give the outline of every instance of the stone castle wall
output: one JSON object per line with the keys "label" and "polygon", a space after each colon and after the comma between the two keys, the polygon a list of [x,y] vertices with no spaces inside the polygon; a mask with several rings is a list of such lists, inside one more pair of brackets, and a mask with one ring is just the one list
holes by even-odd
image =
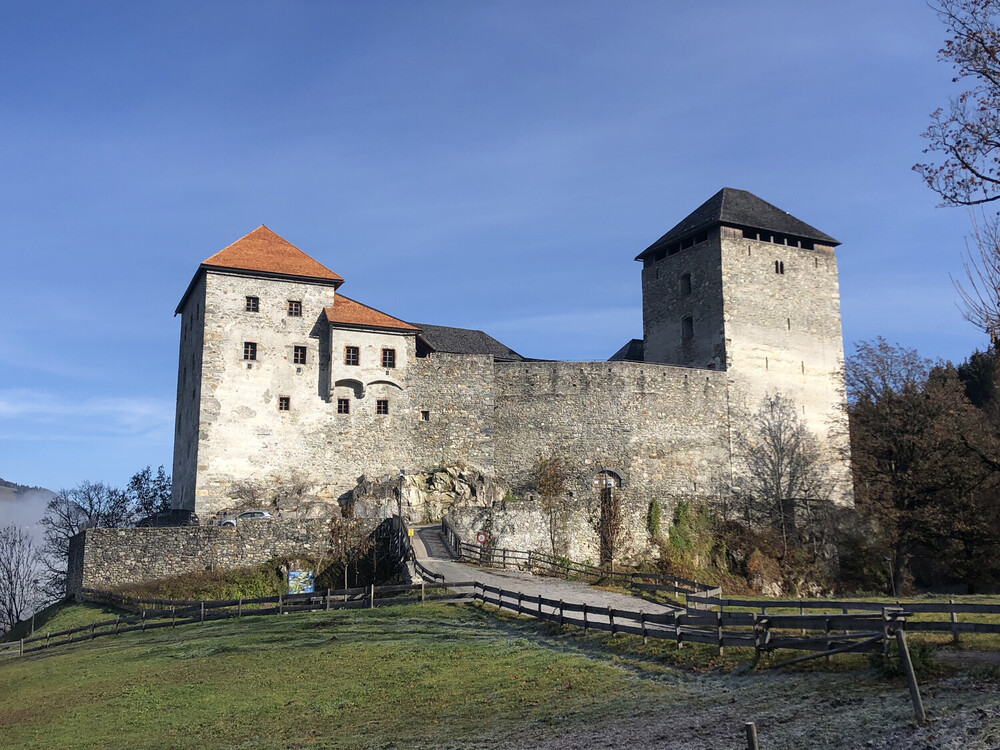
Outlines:
{"label": "stone castle wall", "polygon": [[207,570],[246,567],[266,562],[274,557],[298,555],[317,558],[328,552],[329,522],[320,519],[297,521],[273,520],[241,523],[238,527],[161,527],[155,528],[89,529],[75,536],[70,543],[67,594],[73,594],[84,588],[114,590],[125,586]]}
{"label": "stone castle wall", "polygon": [[[605,466],[621,478],[621,487],[616,489],[626,513],[626,548],[636,553],[646,546],[645,517],[651,498],[657,498],[668,513],[678,498],[710,495],[720,468],[729,466],[728,383],[724,372],[630,362],[515,362],[497,363],[496,420],[496,475],[524,494],[529,490],[531,470],[539,456],[562,456],[571,471],[569,504],[577,514],[595,516],[598,498],[593,478]],[[591,532],[590,546],[596,545],[596,534]],[[586,528],[576,520],[573,527]]]}

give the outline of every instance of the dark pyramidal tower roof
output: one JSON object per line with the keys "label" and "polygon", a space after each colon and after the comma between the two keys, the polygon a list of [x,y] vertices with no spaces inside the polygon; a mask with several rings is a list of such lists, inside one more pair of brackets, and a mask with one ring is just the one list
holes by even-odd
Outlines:
{"label": "dark pyramidal tower roof", "polygon": [[745,229],[755,229],[802,238],[831,246],[840,245],[838,241],[817,229],[747,191],[730,188],[723,188],[637,256],[635,260],[642,260],[651,253],[678,240],[713,226],[724,225]]}

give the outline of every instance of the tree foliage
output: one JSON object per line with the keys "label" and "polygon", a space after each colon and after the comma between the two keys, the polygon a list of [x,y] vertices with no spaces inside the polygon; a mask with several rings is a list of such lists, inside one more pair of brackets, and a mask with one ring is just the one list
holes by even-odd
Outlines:
{"label": "tree foliage", "polygon": [[950,64],[954,71],[953,82],[964,85],[965,90],[950,99],[949,104],[931,113],[931,123],[924,134],[929,143],[924,152],[938,158],[913,166],[925,181],[949,205],[974,205],[987,203],[1000,199],[1000,27],[1000,0],[940,0],[933,6],[947,29],[948,37],[938,54],[940,60]]}
{"label": "tree foliage", "polygon": [[150,466],[146,466],[131,477],[125,490],[134,515],[139,518],[156,514],[167,510],[171,507],[172,489],[172,484],[170,475],[166,473],[164,468],[161,464],[154,475]]}
{"label": "tree foliage", "polygon": [[876,529],[877,542],[890,565],[897,590],[916,572],[929,578],[934,571],[975,586],[996,563],[988,562],[997,549],[996,467],[990,464],[999,444],[985,412],[972,404],[957,370],[949,364],[933,365],[914,351],[880,341],[858,346],[858,352],[846,362],[849,388],[853,390],[850,410],[851,440],[857,509]]}

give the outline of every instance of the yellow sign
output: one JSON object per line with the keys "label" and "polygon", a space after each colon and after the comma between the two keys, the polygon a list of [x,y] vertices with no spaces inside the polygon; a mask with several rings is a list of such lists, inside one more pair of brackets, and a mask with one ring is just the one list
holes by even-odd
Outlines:
{"label": "yellow sign", "polygon": [[412,529],[408,529],[408,536],[412,537],[414,534],[414,530]]}

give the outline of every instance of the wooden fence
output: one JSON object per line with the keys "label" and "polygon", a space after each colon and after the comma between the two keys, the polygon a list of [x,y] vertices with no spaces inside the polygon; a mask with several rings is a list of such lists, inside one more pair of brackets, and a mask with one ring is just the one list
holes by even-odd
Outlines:
{"label": "wooden fence", "polygon": [[118,617],[56,632],[42,634],[6,644],[0,644],[0,657],[17,657],[50,648],[111,635],[150,630],[225,619],[324,610],[370,608],[427,601],[458,601],[472,599],[472,594],[453,590],[472,587],[473,582],[453,582],[446,585],[438,583],[405,584],[362,587],[313,593],[212,601],[176,600],[126,597],[115,593],[83,588],[80,597],[85,601],[111,605],[136,613],[130,616]]}

